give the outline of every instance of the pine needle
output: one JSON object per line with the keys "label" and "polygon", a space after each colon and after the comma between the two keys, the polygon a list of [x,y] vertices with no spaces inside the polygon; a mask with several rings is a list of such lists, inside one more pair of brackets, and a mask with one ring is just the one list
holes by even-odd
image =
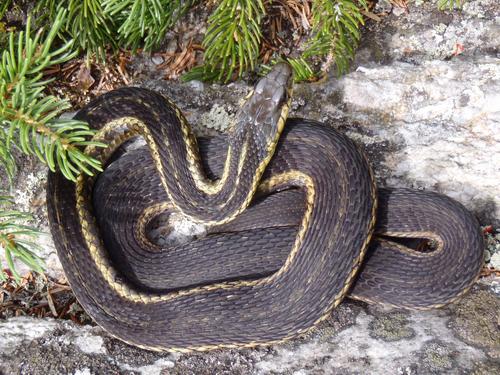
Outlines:
{"label": "pine needle", "polygon": [[59,30],[66,21],[67,14],[66,10],[60,10],[49,33],[41,41],[42,29],[32,38],[31,33],[31,18],[28,19],[26,30],[20,32],[17,36],[11,31],[9,38],[9,47],[3,51],[0,66],[0,162],[10,179],[13,175],[14,169],[11,148],[16,147],[26,154],[35,155],[53,171],[59,168],[69,180],[76,180],[76,176],[81,170],[92,175],[92,170],[100,170],[100,164],[94,159],[85,155],[77,145],[95,134],[84,122],[68,119],[59,119],[60,115],[71,106],[69,102],[43,93],[45,86],[48,82],[43,76],[43,70],[49,67],[66,61],[76,56],[76,52],[72,51],[73,40],[71,40],[54,50],[52,44]]}

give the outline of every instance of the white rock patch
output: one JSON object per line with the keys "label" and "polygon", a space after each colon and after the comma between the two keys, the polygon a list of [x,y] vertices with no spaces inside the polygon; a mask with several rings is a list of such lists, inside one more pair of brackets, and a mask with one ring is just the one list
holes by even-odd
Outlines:
{"label": "white rock patch", "polygon": [[369,324],[374,318],[361,311],[356,320],[356,325],[345,330],[327,342],[318,338],[290,349],[285,347],[278,347],[276,353],[268,355],[261,361],[255,364],[259,374],[266,374],[273,371],[279,373],[286,373],[303,368],[303,363],[314,364],[306,370],[302,369],[301,373],[305,374],[322,373],[336,373],[348,364],[349,372],[366,373],[368,363],[371,373],[382,374],[388,374],[407,373],[405,366],[412,362],[417,363],[419,359],[416,354],[427,344],[437,337],[444,343],[461,352],[457,359],[458,364],[470,369],[475,361],[483,360],[485,356],[482,352],[458,340],[446,326],[446,319],[438,316],[439,312],[415,313],[410,314],[408,327],[414,330],[416,337],[391,342],[387,342],[370,336]]}
{"label": "white rock patch", "polygon": [[455,61],[451,62],[435,61],[425,62],[418,66],[403,63],[360,69],[346,76],[340,83],[343,88],[343,100],[349,108],[350,116],[363,125],[372,135],[349,133],[366,144],[387,140],[398,146],[398,150],[387,154],[383,164],[387,170],[387,183],[392,186],[408,186],[409,182],[415,186],[439,191],[458,200],[471,210],[488,204],[493,208],[492,217],[500,218],[500,195],[498,191],[500,156],[500,59],[484,58],[476,62]]}
{"label": "white rock patch", "polygon": [[79,369],[74,372],[74,375],[92,375],[92,373],[89,368],[85,368],[83,369]]}
{"label": "white rock patch", "polygon": [[143,366],[136,367],[126,364],[121,364],[121,368],[125,370],[130,371],[138,372],[142,375],[159,375],[166,369],[173,368],[175,365],[174,361],[166,358],[160,358],[152,364]]}
{"label": "white rock patch", "polygon": [[25,341],[30,341],[45,336],[58,327],[58,323],[51,319],[47,319],[41,320],[28,317],[17,317],[19,318],[14,318],[4,321],[0,321],[0,353],[5,353],[7,354],[13,351],[21,344]]}
{"label": "white rock patch", "polygon": [[83,333],[85,334],[81,334],[75,338],[74,342],[79,348],[83,352],[89,354],[102,354],[106,353],[104,346],[104,339],[100,336],[92,335],[87,332]]}

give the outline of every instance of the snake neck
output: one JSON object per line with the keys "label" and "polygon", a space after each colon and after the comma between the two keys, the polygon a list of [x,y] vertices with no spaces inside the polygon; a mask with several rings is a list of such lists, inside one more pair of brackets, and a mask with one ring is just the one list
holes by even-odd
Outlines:
{"label": "snake neck", "polygon": [[228,148],[222,176],[217,180],[210,180],[203,169],[195,137],[191,133],[190,128],[185,121],[181,119],[178,127],[184,136],[187,157],[185,162],[175,155],[171,155],[170,160],[177,160],[169,165],[172,170],[182,168],[183,162],[187,171],[187,178],[166,179],[166,190],[175,207],[191,219],[206,224],[219,224],[231,221],[249,205],[263,174],[275,151],[288,114],[291,94],[291,69],[286,65],[279,65],[257,83],[255,88],[239,111],[228,135]]}
{"label": "snake neck", "polygon": [[[206,224],[221,224],[230,221],[245,209],[249,204],[258,186],[259,182],[277,147],[279,138],[283,130],[288,108],[288,104],[285,112],[280,112],[275,119],[269,119],[269,122],[278,124],[270,131],[263,128],[263,124],[248,116],[239,115],[239,120],[233,127],[228,136],[228,147],[222,175],[219,179],[209,179],[197,155],[199,151],[194,141],[186,143],[187,149],[186,154],[190,156],[186,159],[187,178],[166,179],[166,189],[170,199],[176,208],[191,219]],[[168,166],[171,171],[180,168],[180,159],[178,164]],[[272,126],[264,123],[264,127]]]}
{"label": "snake neck", "polygon": [[210,225],[229,222],[248,206],[258,186],[260,180],[275,151],[288,114],[291,91],[291,68],[287,65],[277,65],[268,75],[260,80],[252,93],[237,115],[228,137],[229,142],[224,171],[220,179],[210,180],[203,168],[196,139],[188,123],[180,111],[170,100],[150,91],[137,88],[124,88],[111,93],[92,104],[77,117],[86,121],[94,128],[99,130],[93,140],[106,143],[110,146],[104,151],[91,147],[86,149],[86,153],[99,159],[105,164],[115,150],[127,139],[139,135],[145,139],[162,184],[175,208],[194,221]]}

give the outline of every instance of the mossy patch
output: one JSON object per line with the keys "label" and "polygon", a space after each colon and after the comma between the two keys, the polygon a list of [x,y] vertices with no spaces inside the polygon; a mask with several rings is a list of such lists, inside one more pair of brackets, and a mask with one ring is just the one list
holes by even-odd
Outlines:
{"label": "mossy patch", "polygon": [[484,348],[488,356],[495,359],[500,359],[500,331],[498,328],[498,323],[500,307],[500,299],[488,290],[482,289],[476,289],[465,298],[458,303],[449,307],[454,313],[449,325],[456,335],[466,342],[472,345]]}
{"label": "mossy patch", "polygon": [[489,360],[489,361],[480,362],[476,363],[470,373],[472,375],[491,375],[500,374],[500,362],[496,361]]}
{"label": "mossy patch", "polygon": [[432,341],[427,343],[426,343],[420,354],[421,365],[425,368],[425,373],[434,373],[439,374],[443,372],[443,370],[450,370],[456,367],[456,363],[454,357],[458,354],[455,352],[445,344],[441,342],[437,341]]}
{"label": "mossy patch", "polygon": [[406,315],[401,312],[392,312],[378,316],[370,323],[369,328],[371,337],[384,340],[382,341],[391,342],[398,341],[404,339],[409,339],[415,337],[415,331],[409,327],[409,322]]}

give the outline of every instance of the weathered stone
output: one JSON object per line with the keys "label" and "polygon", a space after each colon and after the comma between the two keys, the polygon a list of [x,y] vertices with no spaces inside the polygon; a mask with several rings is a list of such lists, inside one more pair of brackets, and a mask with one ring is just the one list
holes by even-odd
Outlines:
{"label": "weathered stone", "polygon": [[500,373],[500,362],[488,360],[486,361],[476,363],[474,367],[470,373],[472,375],[495,375],[499,373]]}
{"label": "weathered stone", "polygon": [[437,1],[433,0],[409,5],[409,11],[391,15],[382,18],[381,22],[369,22],[356,57],[356,64],[362,65],[375,62],[386,63],[398,60],[418,64],[424,61],[437,59],[446,60],[459,55],[469,56],[486,55],[494,56],[499,51],[500,29],[500,20],[498,16],[498,2],[494,0],[485,0],[465,1],[462,10],[444,11],[437,11]]}
{"label": "weathered stone", "polygon": [[[500,198],[498,194],[500,155],[500,61],[499,57],[500,23],[497,0],[467,1],[462,11],[438,12],[434,1],[410,4],[408,13],[383,17],[381,23],[368,23],[352,72],[339,79],[332,77],[321,83],[296,85],[291,115],[319,120],[346,133],[364,147],[372,161],[379,184],[422,188],[442,192],[456,198],[479,216],[483,224],[500,224]],[[442,310],[423,312],[406,312],[367,306],[361,303],[345,302],[320,326],[306,335],[282,345],[252,350],[229,350],[181,355],[155,353],[137,349],[112,338],[98,327],[82,327],[63,321],[15,318],[0,322],[0,373],[41,374],[93,374],[98,373],[153,374],[219,373],[254,374],[280,373],[311,374],[329,373],[344,374],[377,373],[404,374],[496,374],[500,372],[499,362],[500,344],[498,322],[500,279],[491,276],[458,303]],[[199,134],[212,134],[227,127],[249,89],[248,84],[236,83],[225,86],[194,83],[163,82],[161,72],[148,57],[133,62],[135,83],[167,94],[179,105]],[[15,192],[18,207],[32,211],[39,228],[48,230],[44,203],[45,167],[20,157],[21,166]],[[51,275],[62,275],[51,243],[43,244]],[[382,9],[391,10],[387,2]]]}
{"label": "weathered stone", "polygon": [[462,339],[467,342],[480,347],[487,348],[486,353],[493,359],[500,359],[500,331],[499,327],[500,319],[500,299],[496,296],[484,290],[473,294],[469,297],[450,307],[454,314],[450,322],[450,326],[457,335]]}
{"label": "weathered stone", "polygon": [[500,252],[497,252],[491,256],[490,261],[491,265],[493,268],[500,269]]}
{"label": "weathered stone", "polygon": [[388,342],[411,338],[416,334],[409,326],[409,322],[406,314],[399,312],[395,312],[397,313],[382,314],[372,321],[369,327],[371,336]]}
{"label": "weathered stone", "polygon": [[163,63],[164,62],[164,58],[162,56],[158,55],[155,55],[151,57],[151,61],[156,65],[159,65]]}
{"label": "weathered stone", "polygon": [[[494,369],[494,361],[488,353],[497,349],[494,341],[476,342],[468,338],[474,335],[482,335],[485,331],[476,332],[485,320],[495,321],[490,314],[499,308],[493,304],[489,313],[477,310],[478,299],[488,303],[497,298],[487,289],[476,289],[461,302],[446,309],[421,312],[406,312],[367,306],[363,303],[347,301],[340,306],[327,321],[305,336],[268,348],[237,350],[220,350],[208,353],[178,354],[157,353],[136,348],[112,338],[98,327],[78,326],[71,322],[51,319],[13,318],[0,323],[0,372],[27,374],[105,373],[114,372],[129,374],[185,374],[189,373],[204,374],[286,374],[295,373],[316,374],[326,373],[353,374],[368,373],[419,374],[437,373],[442,374],[470,373],[474,371],[484,374],[490,364]],[[460,326],[460,334],[455,335],[456,325]],[[390,322],[380,329],[380,322]],[[383,334],[374,335],[373,330]]]}
{"label": "weathered stone", "polygon": [[404,186],[430,189],[442,192],[460,201],[477,214],[487,223],[498,222],[500,215],[500,197],[498,193],[499,170],[491,167],[500,163],[500,117],[500,60],[487,58],[483,60],[444,62],[439,61],[425,62],[419,66],[403,63],[395,63],[389,66],[359,69],[342,79],[338,84],[343,95],[343,104],[347,110],[346,117],[359,125],[353,130],[349,130],[347,134],[363,143],[369,150],[377,148],[380,155],[374,166],[380,180],[391,186]]}

